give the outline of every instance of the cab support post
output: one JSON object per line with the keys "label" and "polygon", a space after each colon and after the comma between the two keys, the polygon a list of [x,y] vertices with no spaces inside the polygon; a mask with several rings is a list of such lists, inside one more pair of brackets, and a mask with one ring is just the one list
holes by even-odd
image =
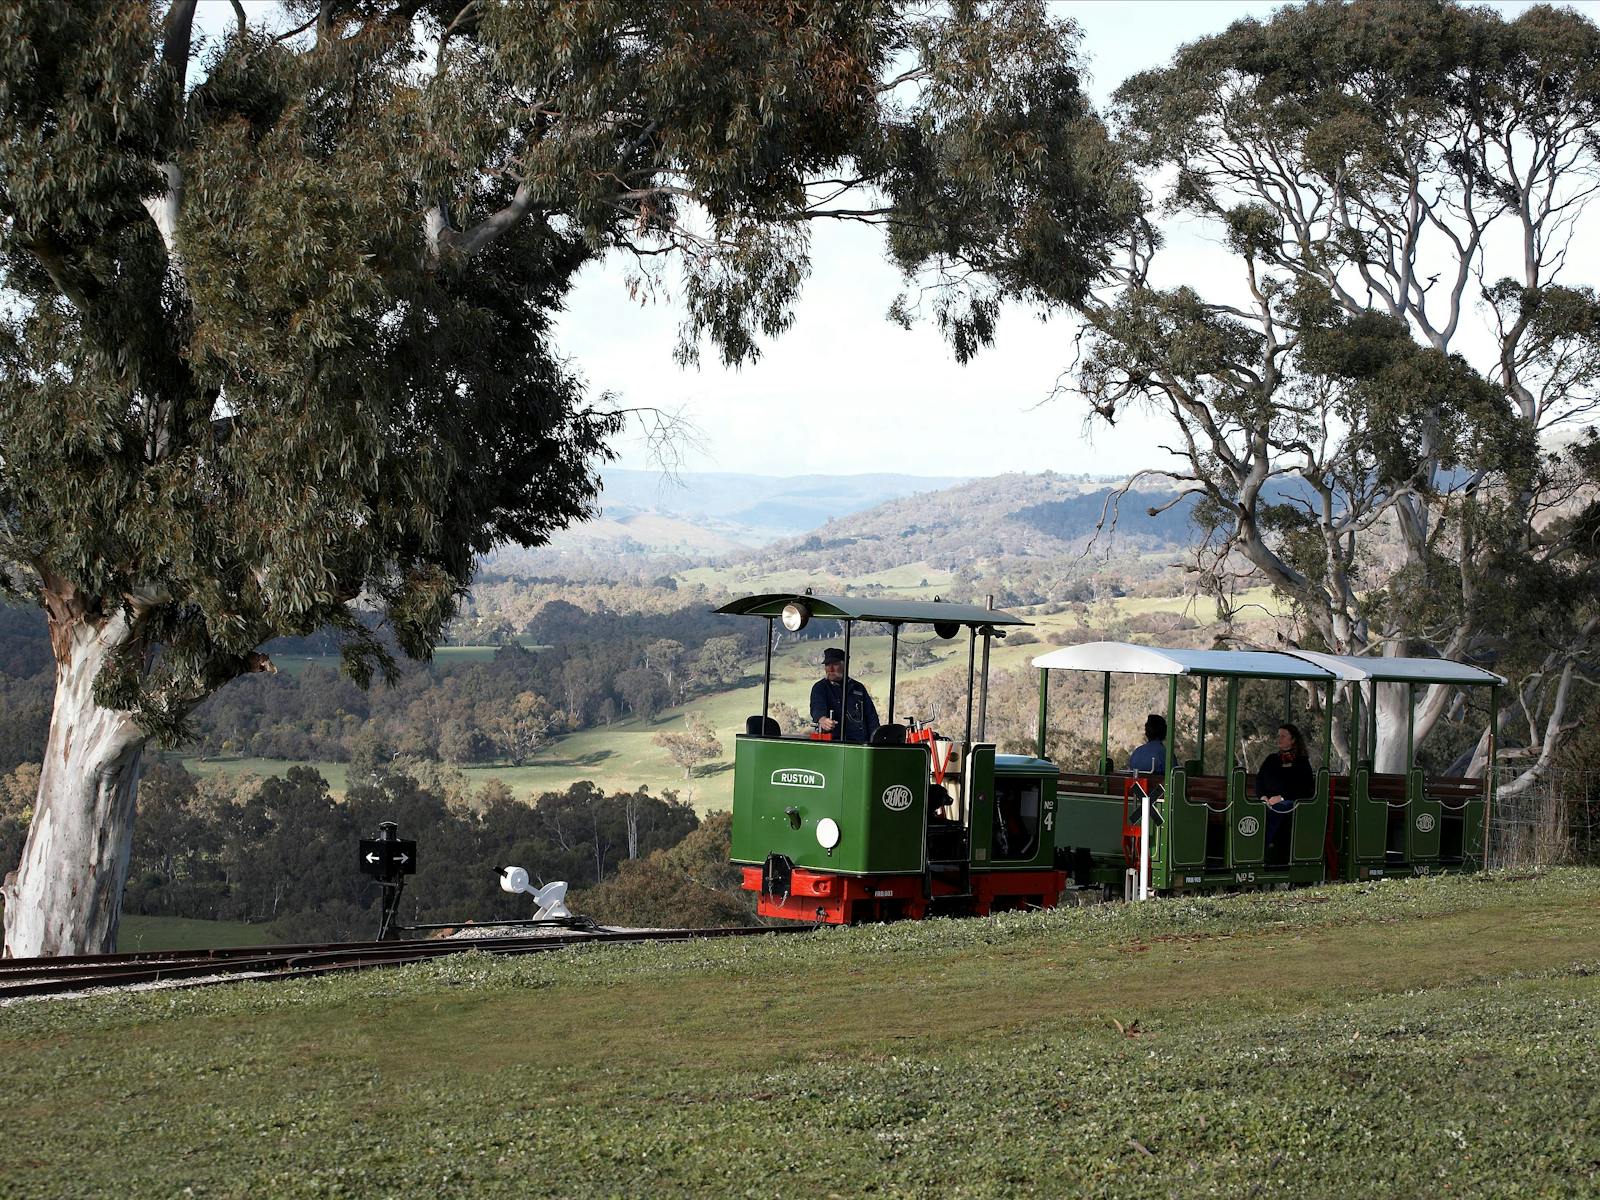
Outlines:
{"label": "cab support post", "polygon": [[762,733],[765,734],[769,708],[772,656],[775,618],[768,616],[766,620],[766,639],[762,702]]}
{"label": "cab support post", "polygon": [[1049,673],[1047,668],[1039,668],[1039,698],[1036,754],[1040,759],[1045,758],[1048,711],[1048,691]]}
{"label": "cab support post", "polygon": [[894,622],[891,626],[891,658],[887,705],[887,712],[885,724],[893,724],[896,692],[899,624]]}
{"label": "cab support post", "polygon": [[[1207,716],[1209,675],[1200,675],[1199,682],[1198,741],[1196,757],[1199,769],[1196,773],[1202,776],[1205,772],[1205,746],[1207,731]],[[1173,723],[1169,717],[1169,729]]]}
{"label": "cab support post", "polygon": [[985,626],[983,632],[983,643],[981,675],[979,683],[978,718],[978,736],[980,741],[986,741],[987,723],[987,694],[989,678],[989,669],[992,640],[992,628]]}
{"label": "cab support post", "polygon": [[969,626],[969,664],[965,724],[963,744],[963,754],[967,753],[972,743],[973,713],[973,689],[976,660],[976,646],[977,630],[975,626]]}
{"label": "cab support post", "polygon": [[841,694],[841,710],[837,718],[838,722],[834,741],[847,742],[847,729],[846,722],[849,705],[849,683],[851,679],[851,665],[850,661],[852,621],[843,619],[844,633],[844,652],[843,675]]}

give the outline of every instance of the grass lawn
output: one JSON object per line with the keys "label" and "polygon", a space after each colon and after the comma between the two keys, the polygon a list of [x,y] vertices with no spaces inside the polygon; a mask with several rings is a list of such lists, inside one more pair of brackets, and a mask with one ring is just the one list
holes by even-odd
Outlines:
{"label": "grass lawn", "polygon": [[0,1190],[11,1196],[655,1195],[1224,1196],[1572,1196],[1600,1190],[1600,1080],[1592,1050],[1600,1036],[1600,872],[1567,870],[1537,876],[1448,878],[838,931],[761,941],[583,949],[503,962],[478,956],[354,977],[16,1005],[0,1010],[0,1048],[7,1074]]}
{"label": "grass lawn", "polygon": [[201,949],[272,944],[274,940],[262,926],[240,922],[145,916],[124,914],[119,921],[118,951],[125,953],[147,950],[172,950]]}

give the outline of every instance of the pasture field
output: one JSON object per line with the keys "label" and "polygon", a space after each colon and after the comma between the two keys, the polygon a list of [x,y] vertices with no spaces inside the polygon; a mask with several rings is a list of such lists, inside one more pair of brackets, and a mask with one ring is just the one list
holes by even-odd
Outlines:
{"label": "pasture field", "polygon": [[[724,690],[663,711],[651,722],[631,718],[559,738],[522,767],[499,764],[466,765],[460,768],[473,788],[496,778],[522,799],[564,790],[575,781],[588,780],[611,792],[646,786],[657,795],[671,788],[702,813],[732,807],[733,739],[761,707],[761,659],[747,664],[747,677]],[[699,767],[691,781],[652,740],[658,732],[680,730],[691,711],[706,714],[723,744],[722,758]],[[810,685],[820,676],[821,642],[784,643],[775,654],[772,700],[787,702],[806,716]],[[1081,626],[1077,614],[1066,612],[1032,617],[1036,642],[1024,646],[996,640],[991,654],[991,671],[1029,669],[1032,658],[1049,649],[1051,634]],[[853,672],[866,681],[882,714],[887,698],[890,637],[882,635],[852,639]],[[900,670],[900,681],[915,679],[953,666],[966,667],[966,635],[945,643],[926,629],[907,629],[901,646],[925,642],[937,657],[933,664]],[[184,756],[185,765],[193,774],[282,775],[293,763],[272,759]],[[1192,597],[1124,597],[1102,602],[1113,616],[1128,617],[1160,612],[1196,614],[1204,612]],[[857,583],[904,584],[902,599],[937,589],[915,587],[925,573],[916,565],[853,580]],[[1263,619],[1279,612],[1268,588],[1241,593],[1247,619]],[[322,773],[334,794],[342,796],[347,785],[344,763],[319,761],[307,763]],[[493,655],[494,647],[443,647],[435,653],[442,660],[468,661]],[[783,580],[782,587],[804,586],[805,579]],[[336,665],[331,659],[299,660],[301,667],[313,661]],[[750,589],[779,585],[765,579]],[[1003,750],[1028,751],[1031,746],[1006,746]]]}
{"label": "pasture field", "polygon": [[689,568],[676,576],[684,584],[697,584],[738,594],[804,590],[808,587],[823,594],[836,593],[847,586],[858,588],[879,588],[898,599],[930,599],[949,590],[953,577],[948,570],[931,567],[924,563],[910,563],[870,573],[841,576],[822,571],[797,569],[758,573],[742,567],[709,566]]}
{"label": "pasture field", "polygon": [[202,949],[273,944],[274,940],[261,925],[238,922],[123,914],[119,920],[118,951],[124,953],[143,951]]}
{"label": "pasture field", "polygon": [[510,961],[476,955],[356,976],[12,1005],[0,1010],[0,1053],[8,1067],[0,1190],[11,1196],[659,1195],[1238,1196],[1573,1196],[1600,1189],[1600,1076],[1591,1053],[1600,1035],[1600,871],[1455,877],[799,934],[770,940],[576,949]]}

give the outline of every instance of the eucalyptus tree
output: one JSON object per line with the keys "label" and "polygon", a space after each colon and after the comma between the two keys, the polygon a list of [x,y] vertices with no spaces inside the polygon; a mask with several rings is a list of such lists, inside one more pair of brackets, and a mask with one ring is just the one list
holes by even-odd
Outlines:
{"label": "eucalyptus tree", "polygon": [[331,625],[342,637],[345,668],[361,682],[394,666],[354,609],[374,605],[406,654],[427,656],[483,552],[500,543],[535,544],[590,509],[619,409],[606,398],[591,399],[551,338],[551,318],[583,265],[622,252],[681,297],[685,359],[709,343],[728,363],[747,360],[786,325],[807,270],[808,230],[819,219],[878,223],[909,285],[965,357],[989,338],[1002,295],[1059,305],[1082,297],[1125,204],[1115,157],[1078,87],[1075,30],[1031,1],[704,0],[690,5],[628,0],[289,0],[267,25],[242,8],[209,40],[195,31],[195,0],[2,0],[0,10],[0,556],[7,588],[45,607],[58,670],[46,761],[22,863],[4,885],[7,953],[25,955],[106,949],[114,943],[142,750],[150,738],[180,739],[193,706],[237,675],[271,669],[262,642]]}
{"label": "eucalyptus tree", "polygon": [[[1536,6],[1508,22],[1490,10],[1422,0],[1313,1],[1184,46],[1167,66],[1130,78],[1114,98],[1120,139],[1150,188],[1146,211],[1106,287],[1090,299],[1074,378],[1107,421],[1142,407],[1168,419],[1164,474],[1192,501],[1205,533],[1193,564],[1208,589],[1225,598],[1240,571],[1263,578],[1293,602],[1304,644],[1342,652],[1491,657],[1516,678],[1504,715],[1507,731],[1536,750],[1514,789],[1545,771],[1594,661],[1597,443],[1581,430],[1600,401],[1600,307],[1593,289],[1593,258],[1573,251],[1600,180],[1600,28],[1574,11]],[[1156,224],[1177,218],[1209,235],[1219,251],[1181,279]],[[1407,690],[1393,687],[1380,696],[1380,768],[1394,771],[1404,753]],[[1416,728],[1425,737],[1453,698],[1437,687],[1416,702]]]}

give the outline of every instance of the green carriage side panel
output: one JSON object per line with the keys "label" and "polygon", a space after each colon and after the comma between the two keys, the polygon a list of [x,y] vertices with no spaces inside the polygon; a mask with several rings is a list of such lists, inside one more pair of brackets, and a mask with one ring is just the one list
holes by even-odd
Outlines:
{"label": "green carriage side panel", "polygon": [[1181,768],[1173,772],[1173,787],[1174,801],[1166,805],[1166,847],[1172,866],[1177,869],[1204,867],[1210,812],[1209,804],[1202,798],[1191,798],[1188,794],[1188,769]]}
{"label": "green carriage side panel", "polygon": [[1102,864],[1114,862],[1120,868],[1123,862],[1122,838],[1123,818],[1123,802],[1120,792],[1115,796],[1082,790],[1082,784],[1066,788],[1058,788],[1056,820],[1056,847],[1070,861],[1079,850],[1087,851],[1093,859]]}
{"label": "green carriage side panel", "polygon": [[[1042,868],[1054,865],[1059,769],[1048,760],[1019,755],[996,755],[994,762],[994,802],[991,806],[990,842],[990,865],[1006,869]],[[997,820],[1002,811],[1010,811],[1014,824],[1020,821],[1022,836],[1002,840],[996,837]]]}
{"label": "green carriage side panel", "polygon": [[1357,770],[1349,810],[1354,831],[1348,843],[1355,849],[1351,862],[1380,862],[1384,860],[1387,834],[1388,806],[1386,799],[1371,796],[1371,767],[1363,765]]}
{"label": "green carriage side panel", "polygon": [[1228,865],[1232,867],[1261,865],[1264,859],[1266,837],[1265,824],[1265,806],[1261,799],[1247,795],[1245,770],[1236,767],[1230,781],[1228,817]]}
{"label": "green carriage side panel", "polygon": [[971,865],[977,869],[983,869],[991,864],[994,833],[995,770],[996,747],[992,744],[980,744],[973,747],[967,759],[963,790],[964,802],[970,815],[970,833]]}
{"label": "green carriage side panel", "polygon": [[1314,798],[1300,801],[1296,806],[1292,820],[1291,835],[1291,861],[1298,863],[1322,861],[1325,849],[1325,839],[1328,822],[1329,788],[1329,771],[1322,767],[1316,774],[1316,792]]}
{"label": "green carriage side panel", "polygon": [[1442,807],[1438,798],[1425,796],[1424,773],[1420,768],[1414,768],[1407,775],[1407,792],[1410,804],[1407,814],[1407,858],[1413,862],[1435,862],[1439,859],[1441,829]]}
{"label": "green carriage side panel", "polygon": [[[1486,803],[1484,793],[1467,799],[1461,810],[1463,825],[1463,869],[1481,869],[1483,862],[1483,841],[1484,819]],[[1488,785],[1486,781],[1485,792]]]}
{"label": "green carriage side panel", "polygon": [[[742,735],[736,738],[734,814],[731,860],[757,866],[773,853],[787,857],[797,866],[846,874],[916,874],[924,870],[928,757],[921,747],[882,747],[793,739],[756,738]],[[840,841],[830,854],[817,840],[817,825],[826,817],[839,825]]]}

